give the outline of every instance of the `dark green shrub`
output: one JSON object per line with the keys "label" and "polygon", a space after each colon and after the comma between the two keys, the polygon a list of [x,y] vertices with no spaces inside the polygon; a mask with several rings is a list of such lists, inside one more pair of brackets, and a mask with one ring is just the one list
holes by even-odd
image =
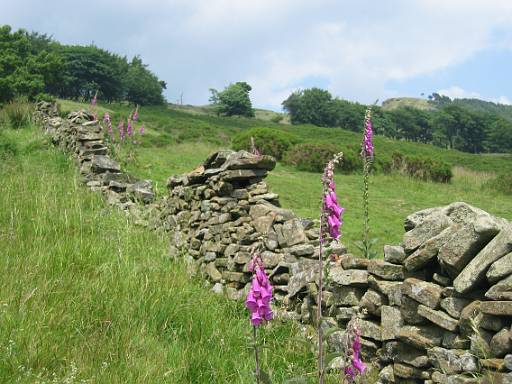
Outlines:
{"label": "dark green shrub", "polygon": [[17,129],[25,127],[29,125],[31,121],[32,115],[33,105],[23,100],[19,100],[17,101],[13,101],[5,105],[3,109],[8,125],[12,128]]}
{"label": "dark green shrub", "polygon": [[391,165],[391,169],[405,175],[423,180],[429,180],[437,182],[449,183],[453,175],[450,166],[446,163],[426,158],[407,156],[395,151],[392,156]]}
{"label": "dark green shrub", "polygon": [[241,132],[234,136],[232,140],[232,147],[236,150],[251,150],[251,137],[254,138],[255,145],[260,153],[273,156],[278,160],[282,159],[284,155],[298,140],[295,136],[289,133],[275,129],[267,128],[254,128]]}
{"label": "dark green shrub", "polygon": [[362,165],[360,156],[356,153],[349,150],[345,151],[333,144],[311,144],[300,144],[296,145],[287,152],[284,158],[284,162],[289,165],[292,165],[303,171],[316,172],[322,172],[324,169],[328,161],[332,159],[335,154],[341,151],[344,152],[343,160],[337,168],[344,173],[350,173],[361,169]]}
{"label": "dark green shrub", "polygon": [[53,96],[46,93],[38,93],[40,94],[36,95],[35,100],[36,102],[43,101],[52,103],[56,102],[56,98]]}
{"label": "dark green shrub", "polygon": [[512,195],[512,174],[502,174],[486,182],[483,186],[484,188],[489,189],[500,192],[504,194]]}

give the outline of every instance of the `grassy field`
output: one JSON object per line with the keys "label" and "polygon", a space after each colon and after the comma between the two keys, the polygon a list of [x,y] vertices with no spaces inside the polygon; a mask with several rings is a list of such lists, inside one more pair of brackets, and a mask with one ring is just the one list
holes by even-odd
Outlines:
{"label": "grassy field", "polygon": [[[182,261],[172,261],[167,257],[168,241],[167,235],[134,226],[122,213],[106,208],[100,196],[87,190],[81,185],[73,162],[49,144],[35,128],[1,134],[17,143],[19,155],[0,161],[0,276],[0,383],[252,383],[253,358],[248,340],[251,331],[246,311],[241,303],[230,302],[209,292],[203,281],[189,277]],[[315,357],[303,343],[298,341],[296,328],[276,321],[264,330],[260,341],[265,344],[262,354],[263,364],[277,383],[283,382],[284,378],[309,373],[314,377]]]}
{"label": "grassy field", "polygon": [[[448,204],[455,201],[465,201],[499,216],[512,219],[512,200],[509,196],[484,188],[484,182],[494,176],[497,171],[512,170],[512,156],[477,155],[440,149],[430,145],[407,142],[399,142],[379,136],[375,138],[376,156],[388,156],[396,150],[409,154],[441,159],[453,165],[454,177],[450,185],[421,181],[398,175],[376,174],[371,179],[370,192],[371,236],[379,239],[377,245],[380,249],[384,244],[396,244],[401,241],[403,220],[408,214],[424,208]],[[235,118],[220,118],[213,116],[191,114],[166,108],[153,107],[141,109],[141,116],[148,129],[141,145],[123,148],[121,159],[131,158],[123,165],[132,173],[140,177],[155,180],[159,194],[166,194],[165,181],[171,175],[190,171],[205,160],[212,151],[230,148],[230,138],[241,130],[263,125],[291,132],[305,142],[317,142],[340,143],[340,149],[352,145],[359,145],[360,136],[350,131],[301,125],[296,126],[275,124],[255,119]],[[301,172],[292,167],[279,164],[266,180],[272,191],[280,194],[282,206],[293,210],[301,217],[317,218],[320,199],[320,174]],[[358,252],[352,245],[362,237],[362,177],[357,174],[347,175],[337,175],[338,192],[342,205],[346,207],[343,239],[354,253]],[[125,107],[116,107],[114,114],[121,116],[130,111]],[[136,156],[127,156],[129,152]]]}

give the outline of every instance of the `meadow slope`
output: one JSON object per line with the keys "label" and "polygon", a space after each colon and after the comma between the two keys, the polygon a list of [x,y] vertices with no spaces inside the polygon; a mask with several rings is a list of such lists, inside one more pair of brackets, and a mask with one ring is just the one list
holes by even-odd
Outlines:
{"label": "meadow slope", "polygon": [[[134,226],[123,213],[107,208],[100,195],[89,191],[82,186],[75,164],[57,149],[52,147],[36,128],[1,133],[0,140],[16,142],[18,154],[3,159],[0,163],[0,301],[0,383],[253,383],[253,357],[250,342],[251,329],[243,303],[231,302],[210,292],[204,281],[189,277],[184,262],[169,259],[167,253],[169,239],[166,234]],[[276,321],[270,324],[261,334],[263,364],[277,383],[299,374],[315,374],[315,357],[306,345],[297,338],[297,326]]]}
{"label": "meadow slope", "polygon": [[[512,173],[512,156],[477,155],[441,149],[430,145],[392,140],[378,135],[375,142],[377,156],[388,157],[395,151],[416,156],[422,156],[444,161],[452,165],[454,172],[452,183],[444,184],[421,181],[394,174],[377,174],[370,178],[370,207],[372,236],[379,239],[377,246],[400,243],[403,231],[402,223],[405,216],[420,209],[447,204],[456,201],[465,201],[499,216],[512,219],[512,199],[507,195],[485,188],[485,184],[496,172],[508,170]],[[334,143],[342,149],[359,145],[361,136],[346,130],[305,125],[282,125],[256,119],[217,117],[205,114],[193,114],[164,107],[141,108],[140,115],[147,129],[141,145],[125,145],[118,155],[130,172],[140,177],[155,180],[159,194],[166,194],[165,182],[170,175],[188,172],[204,161],[209,154],[217,150],[229,148],[231,139],[238,131],[254,127],[264,126],[293,133],[303,142],[320,143]],[[266,179],[273,192],[279,193],[283,207],[292,209],[302,217],[317,218],[320,201],[320,174],[304,172],[279,163]],[[342,205],[346,207],[343,241],[348,245],[351,251],[357,253],[357,249],[351,246],[362,237],[362,178],[359,174],[337,175],[338,192]],[[109,106],[115,118],[126,116],[131,110],[124,106]],[[81,106],[75,103],[66,102],[63,108],[69,110]]]}

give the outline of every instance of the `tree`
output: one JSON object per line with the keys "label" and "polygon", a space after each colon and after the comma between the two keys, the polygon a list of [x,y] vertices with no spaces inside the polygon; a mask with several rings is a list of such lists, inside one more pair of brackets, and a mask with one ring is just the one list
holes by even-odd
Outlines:
{"label": "tree", "polygon": [[126,100],[127,100],[135,104],[146,105],[159,105],[165,102],[164,98],[162,94],[163,90],[166,86],[165,82],[159,80],[152,72],[147,69],[147,65],[144,65],[140,57],[136,55],[130,64],[126,78]]}
{"label": "tree", "polygon": [[210,89],[211,95],[209,100],[212,104],[216,113],[228,116],[232,116],[236,115],[250,117],[254,117],[254,113],[249,95],[249,93],[252,89],[248,83],[244,82],[237,82],[230,85],[220,92],[215,89]]}
{"label": "tree", "polygon": [[317,88],[311,88],[294,92],[285,100],[282,103],[284,110],[289,113],[292,124],[301,124],[308,123],[320,126],[335,126],[337,117],[336,110],[336,104],[331,95],[328,91]]}

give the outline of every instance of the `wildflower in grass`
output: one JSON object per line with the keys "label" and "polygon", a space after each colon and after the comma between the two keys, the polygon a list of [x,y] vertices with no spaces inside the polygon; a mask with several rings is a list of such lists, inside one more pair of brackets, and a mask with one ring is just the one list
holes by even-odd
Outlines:
{"label": "wildflower in grass", "polygon": [[133,131],[132,120],[129,116],[127,120],[127,130],[126,128],[127,134],[130,137],[134,136],[133,135]]}
{"label": "wildflower in grass", "polygon": [[257,327],[261,325],[264,321],[269,321],[273,318],[273,314],[270,305],[272,298],[272,287],[265,272],[263,262],[259,253],[254,252],[253,257],[248,266],[249,271],[253,272],[253,277],[250,290],[246,299],[245,304],[251,314],[251,323],[253,327],[253,338],[256,366],[255,373],[257,383],[260,383],[261,371],[260,367],[257,340]]}
{"label": "wildflower in grass", "polygon": [[139,107],[137,104],[135,111],[133,115],[133,121],[138,121],[139,117],[138,109]]}
{"label": "wildflower in grass", "polygon": [[111,121],[111,120],[110,116],[108,112],[105,112],[104,116],[103,117],[103,122],[107,122],[107,123]]}
{"label": "wildflower in grass", "polygon": [[371,171],[374,154],[373,137],[373,128],[371,116],[371,105],[366,109],[364,124],[364,131],[362,143],[361,154],[363,158],[363,200],[364,222],[364,229],[362,245],[360,247],[366,258],[371,258],[375,255],[371,250],[371,243],[369,237],[369,192],[368,194],[369,186],[369,176]]}
{"label": "wildflower in grass", "polygon": [[123,141],[124,140],[126,135],[124,127],[124,122],[122,121],[121,120],[118,126],[119,133],[121,141]]}
{"label": "wildflower in grass", "polygon": [[367,368],[361,357],[361,340],[359,322],[359,314],[348,323],[345,332],[345,340],[344,344],[345,352],[345,361],[351,364],[346,364],[344,371],[345,377],[347,381],[352,382],[360,375],[363,375]]}
{"label": "wildflower in grass", "polygon": [[143,135],[145,131],[145,127],[143,122],[139,130],[139,132],[142,136]]}
{"label": "wildflower in grass", "polygon": [[93,97],[91,101],[91,105],[94,107],[96,106],[97,102],[97,94],[98,92],[96,91],[94,96]]}
{"label": "wildflower in grass", "polygon": [[260,325],[264,320],[267,321],[271,320],[273,315],[270,307],[270,303],[272,298],[272,287],[270,284],[268,277],[265,272],[263,262],[259,254],[256,252],[248,267],[249,271],[253,272],[253,277],[250,291],[247,297],[245,304],[251,313],[251,324],[256,327]]}
{"label": "wildflower in grass", "polygon": [[323,246],[329,235],[333,240],[338,241],[341,235],[342,216],[344,209],[339,205],[336,193],[336,186],[334,180],[334,171],[337,164],[342,160],[343,155],[340,151],[335,157],[326,164],[322,178],[322,203],[320,221],[320,235],[319,258],[319,283],[317,301],[318,302],[316,319],[318,336],[318,371],[320,384],[324,384],[324,367],[323,344],[323,330],[321,325],[322,319],[322,304],[323,283],[324,265]]}
{"label": "wildflower in grass", "polygon": [[371,117],[371,106],[366,109],[364,126],[365,126],[362,145],[361,155],[366,158],[366,157],[373,158],[374,153],[373,138],[373,127]]}
{"label": "wildflower in grass", "polygon": [[108,133],[111,138],[113,138],[114,135],[113,132],[112,122],[109,119],[108,124]]}

